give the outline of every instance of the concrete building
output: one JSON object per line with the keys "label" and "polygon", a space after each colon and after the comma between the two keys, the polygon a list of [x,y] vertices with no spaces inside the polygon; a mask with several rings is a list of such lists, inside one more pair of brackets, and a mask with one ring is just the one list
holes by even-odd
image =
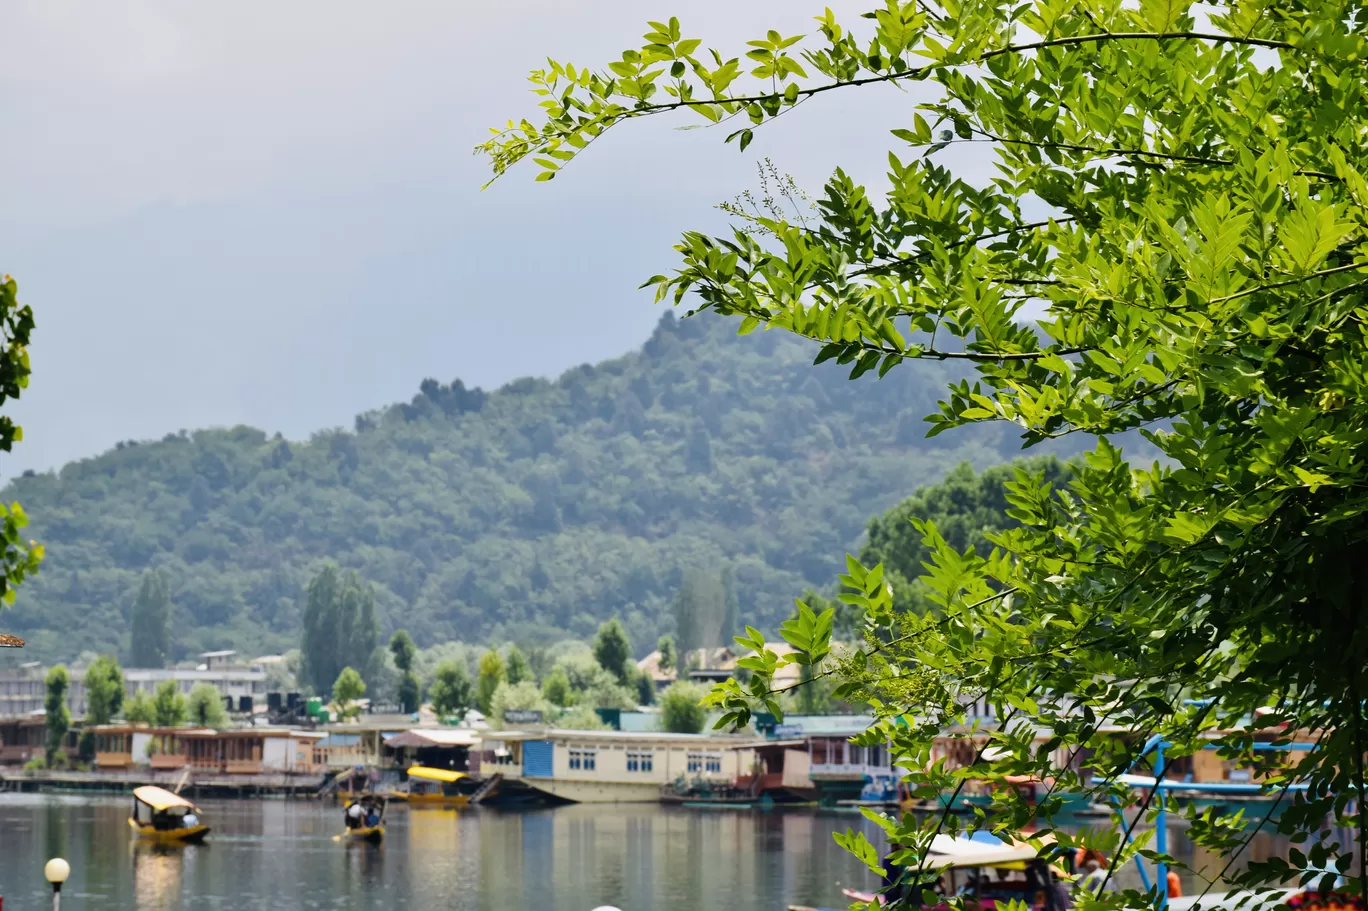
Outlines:
{"label": "concrete building", "polygon": [[[222,695],[233,697],[235,705],[246,695],[256,703],[264,702],[267,685],[266,666],[258,662],[242,663],[236,661],[236,652],[226,650],[202,653],[199,664],[193,668],[142,669],[123,668],[127,699],[142,689],[150,694],[165,680],[175,681],[180,692],[187,695],[198,682],[211,683]],[[48,669],[37,662],[29,662],[14,668],[0,670],[0,717],[25,715],[43,710],[46,691],[45,679]],[[74,719],[86,715],[85,667],[69,667],[70,681],[66,706]]]}

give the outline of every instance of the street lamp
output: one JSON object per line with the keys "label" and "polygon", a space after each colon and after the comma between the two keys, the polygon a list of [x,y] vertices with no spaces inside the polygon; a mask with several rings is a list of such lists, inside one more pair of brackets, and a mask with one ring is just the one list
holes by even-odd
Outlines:
{"label": "street lamp", "polygon": [[53,858],[47,862],[44,868],[44,876],[51,883],[53,891],[53,901],[52,905],[53,911],[60,911],[60,892],[63,884],[70,875],[70,865],[62,858]]}

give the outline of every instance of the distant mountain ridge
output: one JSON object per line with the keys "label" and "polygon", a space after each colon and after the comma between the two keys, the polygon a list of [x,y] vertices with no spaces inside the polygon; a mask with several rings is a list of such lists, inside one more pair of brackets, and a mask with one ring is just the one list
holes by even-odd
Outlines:
{"label": "distant mountain ridge", "polygon": [[618,359],[571,369],[554,380],[523,378],[491,392],[427,380],[412,401],[359,415],[354,430],[319,431],[308,442],[290,442],[246,426],[169,435],[161,441],[127,444],[52,472],[12,480],[2,496],[22,503],[32,519],[29,533],[48,547],[41,575],[24,586],[3,625],[29,640],[28,657],[57,661],[88,649],[126,653],[129,610],[143,571],[159,567],[171,585],[176,656],[220,647],[261,654],[296,645],[306,582],[324,559],[355,569],[375,586],[382,631],[406,626],[418,641],[509,639],[536,641],[590,634],[602,619],[620,614],[641,654],[671,625],[668,605],[685,567],[733,568],[743,621],[774,627],[804,587],[827,585],[871,517],[966,459],[981,467],[1016,455],[1020,445],[1008,426],[986,426],[926,439],[924,421],[957,369],[937,364],[907,365],[881,380],[851,381],[837,364],[812,365],[814,347],[776,331],[736,337],[734,323],[708,314],[682,321],[667,313],[642,348]]}

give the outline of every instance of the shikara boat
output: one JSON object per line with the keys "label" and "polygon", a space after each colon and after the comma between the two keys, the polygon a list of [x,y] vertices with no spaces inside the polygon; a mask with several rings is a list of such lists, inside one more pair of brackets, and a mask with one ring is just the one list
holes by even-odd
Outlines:
{"label": "shikara boat", "polygon": [[444,806],[451,807],[468,805],[472,796],[478,788],[478,782],[466,773],[451,770],[412,765],[407,771],[408,778],[407,789],[399,797],[413,806]]}
{"label": "shikara boat", "polygon": [[382,841],[385,833],[385,827],[381,825],[370,827],[359,827],[346,830],[345,837],[350,840],[374,843],[378,843]]}
{"label": "shikara boat", "polygon": [[[924,870],[940,874],[940,883],[930,890],[941,895],[941,903],[934,905],[917,905],[925,911],[948,911],[948,898],[958,895],[964,898],[966,906],[986,911],[1019,902],[1032,911],[1049,911],[1051,905],[1042,886],[1051,878],[1065,882],[1073,877],[1054,863],[1048,867],[1032,845],[1020,842],[1008,844],[989,836],[970,838],[937,835],[933,840],[930,853],[921,865]],[[887,899],[881,894],[842,889],[843,895],[855,901],[883,905]],[[1028,874],[1028,868],[1036,867],[1034,878]]]}
{"label": "shikara boat", "polygon": [[354,842],[365,842],[376,844],[382,842],[385,832],[384,818],[387,801],[383,796],[373,795],[366,795],[349,804],[347,808],[348,817],[353,806],[360,805],[363,814],[368,815],[370,810],[375,810],[379,821],[373,825],[347,825],[342,836],[343,840]]}
{"label": "shikara boat", "polygon": [[156,786],[143,786],[134,790],[133,813],[127,821],[138,837],[162,844],[176,844],[197,843],[203,840],[210,830],[208,826],[199,822],[200,811],[189,801],[175,793]]}

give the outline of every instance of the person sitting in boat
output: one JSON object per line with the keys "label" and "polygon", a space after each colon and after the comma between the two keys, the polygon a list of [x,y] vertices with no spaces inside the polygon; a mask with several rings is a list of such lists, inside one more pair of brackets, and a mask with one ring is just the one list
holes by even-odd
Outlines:
{"label": "person sitting in boat", "polygon": [[1111,887],[1106,862],[1100,853],[1089,849],[1084,855],[1079,865],[1082,874],[1075,884],[1075,894],[1096,894],[1102,889]]}
{"label": "person sitting in boat", "polygon": [[200,823],[197,815],[193,810],[186,812],[183,817],[181,825],[187,829],[195,827]]}
{"label": "person sitting in boat", "polygon": [[372,804],[368,809],[366,817],[366,826],[372,828],[378,827],[380,821],[380,816],[377,808]]}
{"label": "person sitting in boat", "polygon": [[346,828],[357,828],[362,824],[363,814],[363,808],[359,802],[353,802],[348,805],[345,815]]}

